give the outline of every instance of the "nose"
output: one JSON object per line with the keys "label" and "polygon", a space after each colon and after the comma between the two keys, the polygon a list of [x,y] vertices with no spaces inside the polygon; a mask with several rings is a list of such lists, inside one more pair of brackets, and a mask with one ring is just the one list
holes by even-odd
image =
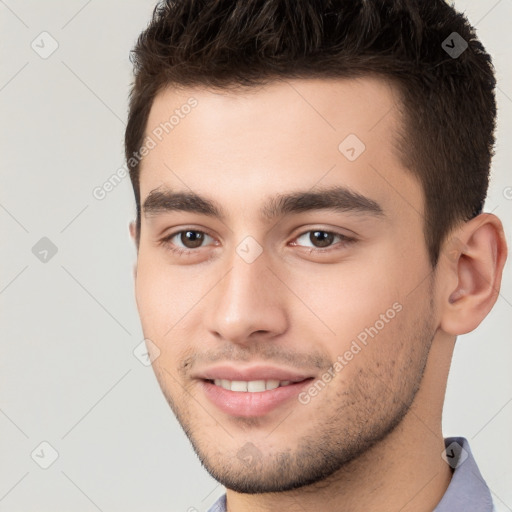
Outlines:
{"label": "nose", "polygon": [[214,288],[211,293],[208,311],[205,311],[207,328],[218,338],[226,340],[239,344],[247,344],[258,340],[269,339],[285,332],[288,326],[286,289],[276,276],[277,272],[268,268],[268,261],[263,252],[255,261],[248,263],[236,253],[230,261],[230,268],[221,280]]}

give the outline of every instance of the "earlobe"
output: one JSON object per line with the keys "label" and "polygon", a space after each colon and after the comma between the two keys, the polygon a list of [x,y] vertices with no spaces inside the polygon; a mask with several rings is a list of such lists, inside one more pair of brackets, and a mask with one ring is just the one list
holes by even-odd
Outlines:
{"label": "earlobe", "polygon": [[137,222],[134,220],[129,223],[129,230],[130,236],[135,245],[138,253],[140,239],[139,241],[139,234],[138,230],[141,229],[137,227]]}
{"label": "earlobe", "polygon": [[136,228],[135,221],[131,221],[129,224],[129,229],[130,235],[133,241],[135,242],[136,238],[135,239],[136,232]]}
{"label": "earlobe", "polygon": [[[138,251],[138,244],[136,234],[136,225],[135,221],[131,221],[129,224],[129,230],[130,236],[132,240],[135,244]],[[137,260],[134,264],[133,269],[133,276],[134,280],[136,280],[137,274]]]}
{"label": "earlobe", "polygon": [[507,247],[501,222],[494,214],[482,214],[463,224],[443,245],[442,274],[445,284],[442,293],[443,310],[440,327],[446,332],[453,335],[465,334],[475,329],[482,321],[492,308],[498,297],[501,284],[502,273],[507,255]]}

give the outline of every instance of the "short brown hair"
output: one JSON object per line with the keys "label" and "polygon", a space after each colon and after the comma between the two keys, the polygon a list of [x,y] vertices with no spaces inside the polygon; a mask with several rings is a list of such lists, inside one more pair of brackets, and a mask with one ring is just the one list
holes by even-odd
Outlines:
{"label": "short brown hair", "polygon": [[[376,75],[392,81],[401,93],[404,123],[400,146],[404,162],[421,183],[425,194],[425,237],[431,263],[436,266],[442,241],[454,226],[481,213],[487,192],[490,166],[493,154],[496,111],[494,71],[491,60],[466,18],[443,0],[168,0],[157,3],[147,29],[141,33],[130,55],[135,77],[130,93],[129,112],[125,136],[125,152],[137,205],[137,244],[140,236],[140,215],[139,162],[129,158],[142,146],[149,114],[155,96],[166,86],[198,86],[226,88],[261,85],[277,79],[308,78],[345,78]],[[459,56],[449,52],[450,48],[463,49],[467,47]]]}

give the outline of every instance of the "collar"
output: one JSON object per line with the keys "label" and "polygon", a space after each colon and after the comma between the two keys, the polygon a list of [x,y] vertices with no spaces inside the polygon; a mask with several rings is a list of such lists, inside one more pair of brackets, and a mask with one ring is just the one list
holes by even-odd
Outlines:
{"label": "collar", "polygon": [[493,506],[491,494],[476,464],[469,446],[467,439],[460,437],[450,437],[445,439],[445,454],[443,457],[454,470],[449,486],[443,497],[436,507],[433,512],[465,512],[469,510],[473,512],[492,512]]}

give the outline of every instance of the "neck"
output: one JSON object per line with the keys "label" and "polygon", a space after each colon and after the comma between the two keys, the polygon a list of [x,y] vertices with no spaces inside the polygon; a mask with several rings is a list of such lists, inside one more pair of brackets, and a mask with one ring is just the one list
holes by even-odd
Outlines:
{"label": "neck", "polygon": [[[278,493],[252,494],[241,494],[227,489],[228,512],[268,512],[281,509],[296,512],[327,510],[339,512],[361,512],[369,510],[378,510],[382,512],[431,512],[441,500],[451,480],[452,469],[440,456],[445,448],[441,425],[442,408],[447,377],[454,341],[439,335],[431,348],[422,384],[409,411],[398,426],[386,437],[360,456],[323,481],[300,489]],[[445,364],[438,363],[445,360]]]}

